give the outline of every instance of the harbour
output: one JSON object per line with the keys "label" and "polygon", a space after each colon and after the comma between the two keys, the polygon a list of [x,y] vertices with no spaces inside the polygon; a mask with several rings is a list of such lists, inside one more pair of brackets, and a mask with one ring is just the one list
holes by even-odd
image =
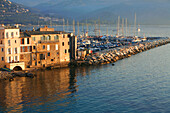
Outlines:
{"label": "harbour", "polygon": [[170,106],[170,55],[170,1],[166,0],[161,1],[159,0],[154,1],[130,0],[74,0],[24,0],[1,0],[0,3],[0,113],[38,113],[44,112],[55,113],[170,113]]}
{"label": "harbour", "polygon": [[169,56],[170,52],[169,48],[170,46],[168,43],[167,45],[161,46],[135,55],[126,59],[120,60],[116,62],[116,66],[112,66],[111,64],[92,66],[81,67],[77,68],[68,68],[51,70],[37,71],[37,77],[33,78],[17,77],[13,82],[4,81],[0,82],[0,112],[58,112],[60,113],[65,112],[108,112],[170,112],[169,105],[170,105],[169,96],[170,91],[169,88],[170,85],[169,68],[170,61]]}

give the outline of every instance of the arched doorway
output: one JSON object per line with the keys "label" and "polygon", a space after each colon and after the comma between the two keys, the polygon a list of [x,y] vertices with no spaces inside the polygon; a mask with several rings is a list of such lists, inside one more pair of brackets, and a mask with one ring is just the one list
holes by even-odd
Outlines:
{"label": "arched doorway", "polygon": [[19,66],[16,66],[12,69],[15,71],[21,71],[23,69]]}

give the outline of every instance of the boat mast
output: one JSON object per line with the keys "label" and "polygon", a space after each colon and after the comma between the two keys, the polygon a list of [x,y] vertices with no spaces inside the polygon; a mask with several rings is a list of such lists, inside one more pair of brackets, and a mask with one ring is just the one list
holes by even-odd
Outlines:
{"label": "boat mast", "polygon": [[95,31],[95,36],[97,36],[97,32],[96,21],[95,22],[95,28],[94,33]]}
{"label": "boat mast", "polygon": [[122,18],[122,36],[124,36],[124,18]]}
{"label": "boat mast", "polygon": [[77,34],[79,38],[79,22],[77,22],[77,26],[78,32]]}
{"label": "boat mast", "polygon": [[128,36],[127,33],[127,18],[125,19],[126,27],[126,38]]}
{"label": "boat mast", "polygon": [[136,14],[135,12],[135,16],[134,25],[134,38],[136,35]]}
{"label": "boat mast", "polygon": [[67,18],[67,33],[69,30],[69,23]]}
{"label": "boat mast", "polygon": [[99,37],[101,32],[100,29],[100,17],[98,21],[99,27],[98,25],[99,29]]}
{"label": "boat mast", "polygon": [[88,32],[88,24],[86,19],[86,32]]}
{"label": "boat mast", "polygon": [[82,28],[83,38],[84,36],[84,23],[82,23]]}
{"label": "boat mast", "polygon": [[129,23],[129,34],[131,37],[131,25]]}
{"label": "boat mast", "polygon": [[113,29],[111,29],[111,32],[114,36],[113,32],[114,34],[114,17],[113,19]]}
{"label": "boat mast", "polygon": [[119,38],[119,26],[120,20],[120,16],[118,16],[118,20],[117,27],[117,35]]}
{"label": "boat mast", "polygon": [[75,36],[75,20],[73,18],[73,33]]}
{"label": "boat mast", "polygon": [[63,31],[65,31],[65,19],[63,17]]}
{"label": "boat mast", "polygon": [[86,19],[86,33],[88,34],[89,29],[88,31],[88,24]]}

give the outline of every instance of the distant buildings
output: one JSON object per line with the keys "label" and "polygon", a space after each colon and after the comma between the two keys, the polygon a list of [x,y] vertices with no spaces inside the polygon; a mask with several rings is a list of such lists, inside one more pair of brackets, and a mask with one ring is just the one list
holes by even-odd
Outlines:
{"label": "distant buildings", "polygon": [[73,33],[68,33],[60,31],[54,31],[54,28],[48,28],[46,25],[44,28],[40,28],[35,31],[36,30],[30,31],[20,32],[19,28],[11,28],[1,27],[0,32],[0,67],[7,67],[11,69],[20,69],[24,70],[27,68],[35,68],[39,67],[39,68],[43,67],[56,66],[60,66],[64,64],[68,64],[72,59],[76,59],[77,47],[77,37],[72,34]]}

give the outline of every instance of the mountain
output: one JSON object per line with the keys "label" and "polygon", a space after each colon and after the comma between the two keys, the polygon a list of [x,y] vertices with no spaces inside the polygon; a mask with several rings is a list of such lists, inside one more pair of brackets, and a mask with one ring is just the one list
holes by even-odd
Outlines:
{"label": "mountain", "polygon": [[168,0],[119,0],[121,1],[113,0],[49,0],[48,2],[40,4],[33,7],[40,10],[44,13],[50,14],[56,16],[60,15],[60,17],[67,18],[75,19],[81,21],[85,21],[85,19],[88,19],[92,21],[97,19],[99,18],[104,21],[108,21],[110,22],[114,20],[112,19],[117,19],[117,15],[118,17],[119,15],[123,18],[128,18],[129,22],[129,23],[133,24],[134,20],[134,15],[136,12],[137,16],[137,21],[141,24],[165,24],[170,23],[170,1]]}
{"label": "mountain", "polygon": [[32,12],[36,12],[38,11],[31,8],[26,7],[20,4],[19,4],[5,0],[0,0],[0,23],[5,24],[17,24],[15,23],[22,24],[35,24],[39,23],[37,22],[39,19],[39,15],[38,15]]}
{"label": "mountain", "polygon": [[92,12],[87,15],[86,16],[86,17],[93,18],[95,19],[96,17],[105,18],[107,20],[111,18],[112,19],[117,19],[117,16],[121,16],[123,18],[128,18],[130,24],[133,24],[134,20],[134,15],[136,12],[137,18],[137,22],[140,24],[170,24],[170,5],[168,1],[164,2],[132,2],[116,4],[108,7],[97,10]]}
{"label": "mountain", "polygon": [[61,18],[75,19],[79,21],[85,22],[87,18],[90,22],[93,22],[99,18],[104,22],[105,21],[112,22],[114,18],[114,22],[116,22],[117,18],[117,16],[121,16],[121,18],[128,18],[128,22],[132,24],[133,24],[134,20],[134,15],[136,12],[137,16],[137,22],[141,24],[169,24],[170,22],[170,0],[40,0],[31,0],[24,2],[26,1],[20,0],[12,0],[18,3],[22,3],[25,5],[30,6],[35,9],[40,10],[40,13],[45,15],[50,16]]}
{"label": "mountain", "polygon": [[41,3],[44,3],[50,1],[48,0],[11,0],[11,1],[16,3],[23,4],[25,6],[27,6],[32,7]]}
{"label": "mountain", "polygon": [[106,1],[102,0],[52,0],[35,6],[32,8],[35,8],[42,11],[43,13],[47,13],[52,15],[56,15],[56,14],[66,18],[76,18],[77,16],[84,15],[88,13],[96,10],[99,9],[106,7],[110,5],[109,2],[113,1],[111,0],[104,0]]}

